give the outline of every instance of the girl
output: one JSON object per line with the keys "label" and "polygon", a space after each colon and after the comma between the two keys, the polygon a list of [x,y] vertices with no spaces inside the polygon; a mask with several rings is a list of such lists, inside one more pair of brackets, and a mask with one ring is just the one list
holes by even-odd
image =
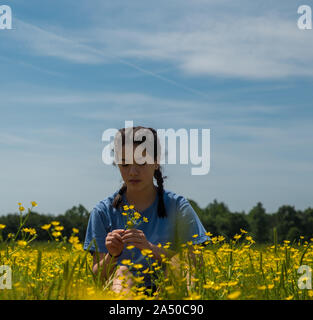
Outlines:
{"label": "girl", "polygon": [[[89,249],[93,256],[93,271],[96,275],[101,270],[101,279],[108,279],[115,270],[113,281],[112,290],[118,292],[122,290],[120,275],[126,276],[126,283],[130,287],[134,284],[131,275],[135,275],[139,271],[146,271],[140,274],[144,277],[144,286],[154,291],[155,287],[149,270],[153,269],[149,264],[146,257],[148,253],[157,266],[162,260],[162,254],[168,257],[173,256],[182,243],[189,241],[198,244],[210,240],[200,220],[188,201],[183,197],[163,188],[163,178],[160,166],[160,143],[155,129],[138,126],[133,128],[123,128],[118,131],[114,140],[115,158],[118,162],[120,173],[124,182],[121,188],[112,195],[99,202],[91,212],[86,233],[84,245],[85,250]],[[141,220],[140,225],[127,226],[127,213],[130,206]],[[126,260],[132,261],[138,269],[133,267],[129,269]],[[138,154],[143,142],[145,143],[145,148],[142,153]],[[169,245],[172,250],[164,250],[163,245]],[[157,186],[153,183],[153,178],[156,178]],[[94,254],[97,248],[99,254]]]}

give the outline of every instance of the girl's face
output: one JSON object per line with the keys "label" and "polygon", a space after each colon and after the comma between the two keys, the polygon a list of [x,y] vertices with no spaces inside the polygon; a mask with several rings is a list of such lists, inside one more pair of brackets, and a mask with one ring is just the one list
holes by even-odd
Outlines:
{"label": "girl's face", "polygon": [[[135,150],[133,152],[133,158],[132,163],[127,164],[123,155],[122,160],[122,164],[118,164],[122,177],[128,188],[126,189],[139,191],[150,187],[153,182],[154,171],[158,168],[158,164],[156,162],[151,164],[147,163],[142,164],[136,163],[134,156]],[[142,158],[146,156],[146,149],[142,153]],[[130,159],[130,154],[129,157],[126,153],[126,159]],[[123,154],[125,154],[125,149],[123,146]],[[152,162],[151,160],[147,162]],[[139,158],[138,161],[139,163]]]}

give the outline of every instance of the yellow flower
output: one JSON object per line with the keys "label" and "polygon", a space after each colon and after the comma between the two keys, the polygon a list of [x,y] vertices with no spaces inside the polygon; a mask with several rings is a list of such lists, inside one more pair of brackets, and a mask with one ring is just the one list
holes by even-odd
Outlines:
{"label": "yellow flower", "polygon": [[174,286],[169,286],[165,287],[165,290],[169,293],[174,293],[175,291],[175,290]]}
{"label": "yellow flower", "polygon": [[22,231],[26,233],[30,233],[32,235],[36,234],[36,230],[33,228],[23,228]]}
{"label": "yellow flower", "polygon": [[21,207],[20,205],[19,210],[21,212],[25,211],[25,209],[22,205]]}
{"label": "yellow flower", "polygon": [[39,205],[34,201],[32,201],[31,204],[33,207],[37,207]]}
{"label": "yellow flower", "polygon": [[134,225],[132,221],[128,221],[127,224],[130,228],[131,227]]}
{"label": "yellow flower", "polygon": [[124,205],[123,208],[125,211],[129,210],[129,207],[126,205]]}
{"label": "yellow flower", "polygon": [[141,264],[135,264],[132,266],[136,269],[140,269],[143,268],[143,265]]}
{"label": "yellow flower", "polygon": [[205,235],[209,236],[209,237],[214,235],[210,232],[206,232]]}
{"label": "yellow flower", "polygon": [[75,250],[79,251],[83,251],[83,247],[81,243],[74,243],[73,246]]}
{"label": "yellow flower", "polygon": [[144,217],[143,216],[143,220],[146,224],[148,222],[148,218]]}
{"label": "yellow flower", "polygon": [[1,224],[0,225],[0,230],[4,229],[6,226],[7,225]]}
{"label": "yellow flower", "polygon": [[227,298],[233,300],[238,299],[241,294],[241,291],[237,290],[239,291],[235,291],[228,295]]}
{"label": "yellow flower", "polygon": [[122,264],[127,265],[132,265],[131,260],[129,259],[123,259],[121,262]]}
{"label": "yellow flower", "polygon": [[61,231],[65,228],[62,226],[56,226],[55,229],[57,231]]}
{"label": "yellow flower", "polygon": [[129,213],[123,212],[122,211],[122,215],[127,216],[128,214]]}
{"label": "yellow flower", "polygon": [[61,236],[61,232],[57,231],[53,232],[52,231],[52,236],[56,238],[60,236]]}
{"label": "yellow flower", "polygon": [[60,222],[58,221],[53,221],[50,223],[54,226],[56,226],[60,224]]}
{"label": "yellow flower", "polygon": [[141,250],[142,255],[145,255],[143,256],[148,255],[152,253],[152,250],[148,249],[145,249]]}
{"label": "yellow flower", "polygon": [[17,242],[18,246],[25,247],[27,244],[27,242],[23,240],[20,240]]}
{"label": "yellow flower", "polygon": [[75,244],[79,243],[79,238],[76,236],[71,236],[68,241],[69,241],[69,243]]}
{"label": "yellow flower", "polygon": [[44,230],[48,230],[51,226],[51,224],[46,224],[40,227]]}
{"label": "yellow flower", "polygon": [[130,205],[129,208],[130,209],[134,209],[134,205]]}
{"label": "yellow flower", "polygon": [[72,228],[73,233],[77,234],[78,232],[79,234],[79,229],[75,228]]}
{"label": "yellow flower", "polygon": [[248,232],[242,229],[240,229],[240,232],[242,233],[246,233]]}
{"label": "yellow flower", "polygon": [[133,249],[135,246],[133,245],[128,245],[126,248],[129,250]]}
{"label": "yellow flower", "polygon": [[134,218],[137,220],[140,219],[141,215],[139,212],[135,212],[134,214]]}
{"label": "yellow flower", "polygon": [[241,238],[241,235],[236,234],[234,237],[234,239],[236,239],[237,240]]}
{"label": "yellow flower", "polygon": [[198,234],[195,234],[191,237],[196,238],[198,237]]}
{"label": "yellow flower", "polygon": [[144,276],[140,277],[134,277],[135,282],[139,283],[143,282],[144,278]]}
{"label": "yellow flower", "polygon": [[291,295],[287,297],[286,296],[285,300],[289,300],[293,299],[293,295]]}

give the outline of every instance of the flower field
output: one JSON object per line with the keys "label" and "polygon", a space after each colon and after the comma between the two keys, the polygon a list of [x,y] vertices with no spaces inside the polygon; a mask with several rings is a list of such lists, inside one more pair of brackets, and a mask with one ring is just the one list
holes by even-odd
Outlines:
{"label": "flower field", "polygon": [[[183,300],[256,299],[277,299],[281,300],[308,299],[313,299],[313,289],[299,289],[298,282],[303,273],[298,273],[298,268],[302,265],[306,265],[312,268],[313,256],[312,242],[307,242],[300,239],[293,243],[286,241],[282,244],[277,244],[275,239],[273,245],[259,247],[246,231],[242,230],[231,239],[227,241],[224,237],[208,234],[212,240],[203,246],[193,245],[191,241],[183,244],[179,253],[170,260],[164,256],[162,263],[166,268],[154,268],[150,270],[141,270],[140,265],[133,265],[131,261],[123,262],[131,268],[136,268],[138,274],[134,278],[136,285],[129,292],[115,293],[110,290],[110,279],[103,283],[100,278],[92,273],[92,258],[90,254],[82,249],[82,245],[76,235],[79,229],[73,228],[72,236],[68,239],[62,236],[63,228],[57,220],[41,227],[50,234],[51,240],[46,243],[34,241],[36,237],[36,229],[24,228],[28,216],[21,215],[20,226],[17,226],[17,233],[8,235],[5,240],[1,235],[6,226],[0,224],[0,266],[5,265],[10,267],[11,274],[0,272],[0,300],[11,299],[15,300],[22,299],[40,300],[47,299],[60,300],[73,299],[146,299],[168,300],[173,299]],[[150,295],[141,284],[145,272],[157,272],[157,291]],[[11,275],[11,288],[1,288],[1,284],[7,281]],[[304,279],[304,283],[312,280],[308,277]],[[150,252],[142,252],[148,258]],[[170,248],[170,242],[164,248]],[[130,246],[124,250],[133,250]]]}

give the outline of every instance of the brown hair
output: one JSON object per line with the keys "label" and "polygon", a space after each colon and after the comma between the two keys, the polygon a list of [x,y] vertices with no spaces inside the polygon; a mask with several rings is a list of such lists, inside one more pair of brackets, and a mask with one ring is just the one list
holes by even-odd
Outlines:
{"label": "brown hair", "polygon": [[[154,162],[156,160],[159,164],[160,157],[160,151],[161,149],[159,140],[155,129],[139,126],[131,128],[126,128],[128,129],[123,128],[118,131],[116,137],[117,137],[119,133],[122,139],[121,143],[124,147],[126,139],[129,134],[129,130],[132,130],[132,137],[130,137],[134,145],[139,144],[147,140],[145,135],[142,136],[141,141],[135,140],[135,134],[138,130],[143,129],[149,130],[153,135]],[[157,182],[157,190],[159,199],[158,200],[158,216],[162,218],[166,217],[167,215],[163,197],[164,190],[163,185],[164,181],[167,177],[162,175],[161,169],[160,164],[158,168],[154,173],[154,177]],[[126,183],[124,183],[115,197],[113,201],[113,207],[116,208],[120,207],[122,204],[122,194],[126,191],[127,187]],[[117,140],[115,137],[115,142]]]}

